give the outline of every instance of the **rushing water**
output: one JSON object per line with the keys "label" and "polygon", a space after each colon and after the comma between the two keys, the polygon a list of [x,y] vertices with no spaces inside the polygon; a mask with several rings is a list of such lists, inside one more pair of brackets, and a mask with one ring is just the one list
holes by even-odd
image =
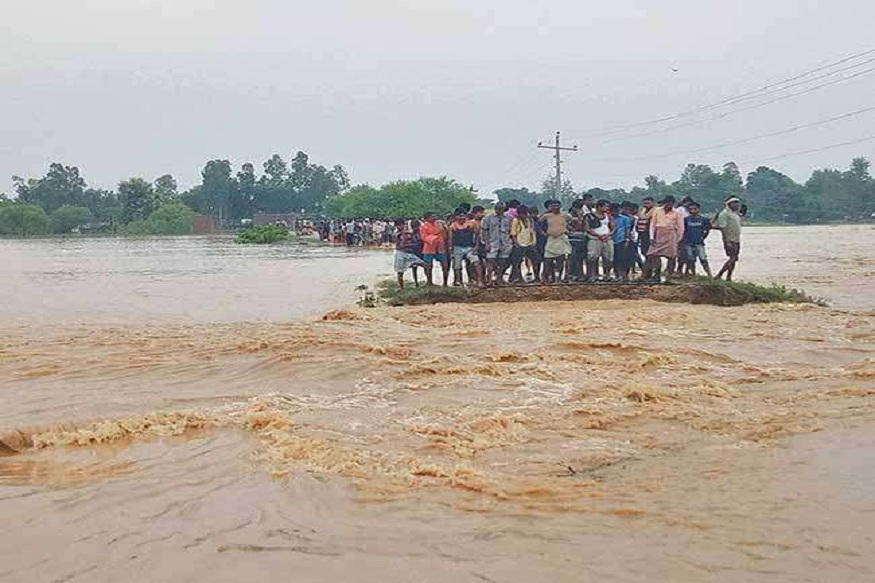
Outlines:
{"label": "rushing water", "polygon": [[[390,253],[315,247],[242,247],[222,238],[0,241],[0,317],[7,325],[0,334],[0,511],[8,535],[0,542],[0,581],[408,581],[517,582],[544,581],[873,581],[874,520],[875,334],[872,227],[753,228],[747,229],[739,278],[792,285],[832,300],[834,308],[778,305],[731,308],[617,301],[435,306],[365,310],[351,308],[356,287],[390,271]],[[723,258],[712,240],[712,263]]]}
{"label": "rushing water", "polygon": [[319,314],[332,306],[347,305],[355,301],[357,285],[371,284],[378,275],[390,275],[392,268],[386,252],[304,245],[237,245],[231,237],[136,238],[0,240],[0,280],[0,322],[44,326],[75,324],[183,324],[211,322],[282,320]]}

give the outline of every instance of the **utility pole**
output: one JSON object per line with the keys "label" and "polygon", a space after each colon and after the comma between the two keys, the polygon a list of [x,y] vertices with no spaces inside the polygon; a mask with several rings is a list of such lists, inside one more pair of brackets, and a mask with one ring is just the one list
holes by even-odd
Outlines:
{"label": "utility pole", "polygon": [[545,145],[541,142],[538,142],[537,147],[541,148],[554,150],[555,164],[557,196],[562,186],[561,151],[578,151],[578,146],[564,147],[560,145],[560,133],[558,130],[555,135],[555,145]]}

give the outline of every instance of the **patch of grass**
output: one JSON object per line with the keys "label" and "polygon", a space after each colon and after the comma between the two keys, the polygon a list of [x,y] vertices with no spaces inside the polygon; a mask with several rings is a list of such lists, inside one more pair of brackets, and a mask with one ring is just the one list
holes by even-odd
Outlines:
{"label": "patch of grass", "polygon": [[376,285],[378,299],[391,306],[432,304],[437,303],[465,302],[469,295],[465,288],[453,287],[429,286],[416,287],[408,283],[402,291],[399,287],[397,281],[393,279],[385,279]]}
{"label": "patch of grass", "polygon": [[[608,284],[601,285],[535,286],[527,288],[502,288],[490,290],[473,290],[451,287],[415,287],[408,284],[402,291],[394,279],[387,279],[378,283],[374,295],[367,290],[359,304],[370,307],[380,302],[393,306],[434,304],[439,303],[495,301],[500,302],[527,301],[540,301],[552,299],[588,301],[593,299],[628,298],[638,299],[649,298],[664,301],[687,301],[694,304],[707,304],[721,306],[738,306],[751,303],[809,303],[826,306],[825,300],[812,297],[798,290],[776,285],[766,286],[745,282],[727,282],[698,277],[673,282],[666,286],[641,287],[619,283],[613,288]],[[669,294],[661,293],[669,289],[677,289],[678,293]]]}
{"label": "patch of grass", "polygon": [[236,237],[236,242],[242,244],[268,244],[286,241],[289,237],[289,230],[284,227],[276,225],[264,225],[250,228],[239,232]]}
{"label": "patch of grass", "polygon": [[797,289],[789,288],[775,284],[764,286],[747,282],[715,280],[709,278],[699,277],[689,282],[690,290],[690,301],[695,304],[703,303],[724,306],[737,306],[752,303],[774,303],[778,302],[795,303],[810,303],[826,307],[827,303],[824,299],[812,297]]}

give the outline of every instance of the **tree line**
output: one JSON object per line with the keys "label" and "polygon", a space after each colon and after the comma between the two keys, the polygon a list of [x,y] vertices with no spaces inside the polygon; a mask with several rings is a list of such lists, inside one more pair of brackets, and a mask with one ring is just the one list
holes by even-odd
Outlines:
{"label": "tree line", "polygon": [[245,163],[235,172],[229,160],[208,160],[201,173],[201,183],[181,193],[173,176],[166,174],[151,181],[139,176],[120,182],[115,190],[89,188],[77,167],[52,162],[43,178],[13,177],[14,193],[12,197],[0,195],[0,235],[30,236],[51,232],[61,234],[81,229],[129,234],[184,234],[192,232],[195,214],[213,215],[223,225],[236,224],[258,212],[320,214],[325,200],[349,189],[349,179],[343,167],[337,164],[331,168],[311,163],[307,154],[299,151],[288,163],[277,153],[262,164],[263,172],[258,176],[252,163]]}
{"label": "tree line", "polygon": [[853,158],[847,170],[827,169],[814,170],[807,181],[801,184],[781,172],[766,166],[759,166],[744,178],[735,162],[728,162],[718,170],[703,164],[688,164],[678,179],[669,183],[652,174],[644,179],[645,186],[630,189],[604,189],[596,187],[576,192],[567,180],[558,189],[555,180],[546,180],[538,192],[524,188],[501,188],[494,193],[502,202],[515,199],[524,204],[542,208],[545,201],[555,197],[568,205],[574,198],[588,193],[596,199],[605,199],[615,202],[626,200],[637,202],[648,196],[657,200],[671,194],[678,200],[688,196],[700,203],[704,212],[715,212],[723,208],[724,202],[729,196],[739,196],[749,206],[751,219],[764,222],[809,223],[866,221],[875,218],[875,182],[870,173],[870,163],[865,157]]}
{"label": "tree line", "polygon": [[[52,162],[42,178],[13,177],[14,195],[0,195],[0,235],[28,236],[49,233],[68,233],[77,229],[136,234],[184,234],[192,232],[195,213],[214,216],[221,224],[234,225],[259,213],[296,213],[337,218],[385,218],[422,216],[426,212],[448,213],[462,203],[477,204],[476,191],[448,177],[429,177],[391,182],[380,187],[361,185],[351,187],[347,172],[340,164],[328,167],[312,163],[306,153],[300,151],[288,162],[276,153],[263,163],[259,174],[252,163],[243,163],[236,172],[230,161],[221,159],[207,161],[201,173],[201,183],[181,193],[173,176],[165,174],[151,181],[137,176],[121,182],[114,191],[89,187],[77,167]],[[638,201],[648,196],[658,199],[670,194],[679,199],[689,196],[701,204],[705,212],[716,212],[729,196],[741,196],[750,209],[750,217],[757,221],[806,223],[872,220],[875,209],[875,185],[867,158],[854,158],[847,170],[817,169],[803,185],[774,169],[762,165],[744,177],[733,161],[716,170],[708,165],[688,163],[678,179],[670,183],[652,174],[644,179],[644,186],[629,190],[594,188],[576,191],[569,181],[546,180],[539,189],[504,187],[493,192],[500,201],[516,200],[541,209],[546,199],[557,198],[568,206],[573,199],[588,193],[597,199]]]}

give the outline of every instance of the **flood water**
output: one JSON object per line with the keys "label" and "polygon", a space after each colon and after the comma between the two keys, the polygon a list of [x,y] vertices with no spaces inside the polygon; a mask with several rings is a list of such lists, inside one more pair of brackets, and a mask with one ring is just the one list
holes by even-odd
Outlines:
{"label": "flood water", "polygon": [[[356,286],[391,273],[391,253],[302,246],[244,247],[222,238],[0,241],[0,480],[0,511],[7,534],[0,542],[0,581],[203,581],[526,582],[536,581],[867,582],[874,580],[875,480],[875,248],[870,227],[747,228],[738,278],[793,286],[831,300],[833,306],[775,305],[724,308],[635,301],[555,302],[355,309]],[[723,259],[718,241],[711,241],[712,265]]]}

